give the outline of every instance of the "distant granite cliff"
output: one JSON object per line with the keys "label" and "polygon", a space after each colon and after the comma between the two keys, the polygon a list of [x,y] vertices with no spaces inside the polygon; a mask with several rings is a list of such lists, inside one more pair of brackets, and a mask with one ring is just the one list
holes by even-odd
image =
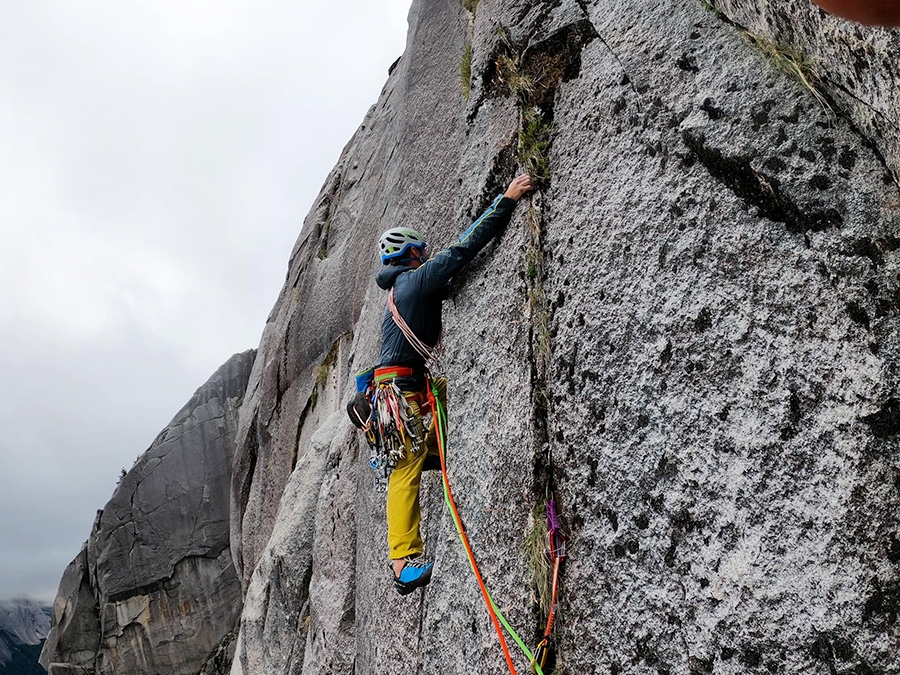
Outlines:
{"label": "distant granite cliff", "polygon": [[227,645],[241,608],[240,584],[234,570],[229,543],[228,493],[238,408],[243,397],[256,352],[248,351],[229,360],[200,388],[121,481],[108,504],[98,514],[94,529],[80,554],[66,569],[53,610],[53,627],[40,659],[50,675],[94,674],[195,675],[222,642]]}
{"label": "distant granite cliff", "polygon": [[[177,561],[197,561],[190,542],[205,540],[202,526],[177,534],[131,515],[131,496],[160,500],[166,490],[135,467],[106,509],[88,546],[64,577],[45,661],[58,659],[58,672],[148,673],[188,646],[195,658],[175,673],[197,672],[219,635],[215,672],[248,675],[508,673],[443,500],[438,475],[425,476],[422,494],[426,556],[436,561],[434,582],[409,598],[396,597],[388,574],[383,495],[372,490],[366,446],[343,412],[356,372],[377,359],[385,295],[375,284],[377,234],[405,224],[421,230],[433,249],[451,243],[518,171],[529,170],[540,188],[520,204],[506,232],[454,284],[445,314],[450,479],[482,572],[497,604],[532,646],[542,627],[540,557],[523,551],[538,535],[547,477],[552,472],[569,545],[553,645],[558,673],[683,675],[761,673],[896,675],[900,672],[900,70],[900,32],[857,26],[827,15],[804,0],[510,0],[414,0],[406,51],[328,178],[291,251],[285,285],[267,321],[239,411],[232,407],[224,433],[235,448],[229,479],[230,569],[218,534],[213,546],[228,582],[197,572],[177,602],[240,609],[238,633],[182,630],[153,604]],[[128,565],[114,565],[113,551],[127,552]],[[189,519],[195,501],[178,505]]]}
{"label": "distant granite cliff", "polygon": [[41,675],[45,672],[38,663],[38,656],[50,629],[51,617],[51,608],[40,602],[28,599],[0,601],[0,675]]}

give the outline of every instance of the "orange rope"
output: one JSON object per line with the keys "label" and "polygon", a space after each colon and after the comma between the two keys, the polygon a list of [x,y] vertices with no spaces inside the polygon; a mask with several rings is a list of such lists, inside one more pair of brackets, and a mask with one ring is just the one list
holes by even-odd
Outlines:
{"label": "orange rope", "polygon": [[437,438],[442,470],[443,480],[449,504],[469,561],[477,580],[493,623],[511,674],[518,675],[516,670],[492,602],[477,565],[454,500],[447,475],[444,447],[444,432],[441,420],[441,412],[436,402],[431,383],[430,377],[428,377],[427,384],[428,399],[431,404],[437,430]]}

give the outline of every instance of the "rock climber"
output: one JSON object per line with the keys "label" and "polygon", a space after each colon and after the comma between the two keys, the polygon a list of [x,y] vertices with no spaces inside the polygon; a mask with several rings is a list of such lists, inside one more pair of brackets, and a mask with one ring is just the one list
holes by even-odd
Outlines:
{"label": "rock climber", "polygon": [[[524,173],[513,180],[504,194],[497,196],[485,212],[450,246],[430,256],[425,241],[417,231],[402,227],[390,229],[380,236],[379,249],[384,266],[376,277],[377,284],[384,290],[392,289],[396,309],[417,338],[433,349],[440,339],[442,302],[447,298],[449,281],[484,247],[504,230],[519,199],[533,188],[531,178]],[[422,406],[426,401],[425,359],[406,339],[388,307],[383,318],[380,360],[374,374],[377,383],[391,378],[403,394],[425,437],[424,448],[415,453],[407,443],[405,456],[397,462],[389,478],[386,510],[391,567],[397,592],[404,595],[430,582],[433,563],[422,561],[423,543],[419,532],[420,520],[419,490],[423,468],[440,468],[434,417],[426,434],[422,422]],[[445,406],[447,379],[436,379],[439,405]]]}

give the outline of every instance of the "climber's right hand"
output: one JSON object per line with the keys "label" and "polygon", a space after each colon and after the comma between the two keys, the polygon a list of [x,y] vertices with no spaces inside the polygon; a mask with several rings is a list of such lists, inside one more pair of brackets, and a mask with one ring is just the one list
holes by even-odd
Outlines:
{"label": "climber's right hand", "polygon": [[522,174],[514,179],[509,186],[504,196],[517,201],[526,193],[534,189],[532,181],[528,174]]}

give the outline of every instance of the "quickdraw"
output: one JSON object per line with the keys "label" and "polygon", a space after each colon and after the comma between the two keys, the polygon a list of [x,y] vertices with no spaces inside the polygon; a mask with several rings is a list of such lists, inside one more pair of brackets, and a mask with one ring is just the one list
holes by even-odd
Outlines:
{"label": "quickdraw", "polygon": [[351,421],[364,432],[370,451],[369,465],[375,473],[374,486],[377,491],[385,492],[390,475],[397,463],[406,456],[407,448],[415,454],[424,448],[424,429],[421,417],[414,414],[408,400],[392,379],[376,380],[371,369],[357,376],[358,393],[347,408]]}
{"label": "quickdraw", "polygon": [[542,639],[535,650],[535,655],[531,665],[534,672],[539,674],[546,665],[550,649],[549,644],[557,611],[559,579],[561,566],[565,558],[565,547],[566,539],[557,517],[555,501],[551,495],[546,507],[548,526],[548,543],[547,554],[553,568],[552,577],[552,591],[550,608],[546,625]]}

